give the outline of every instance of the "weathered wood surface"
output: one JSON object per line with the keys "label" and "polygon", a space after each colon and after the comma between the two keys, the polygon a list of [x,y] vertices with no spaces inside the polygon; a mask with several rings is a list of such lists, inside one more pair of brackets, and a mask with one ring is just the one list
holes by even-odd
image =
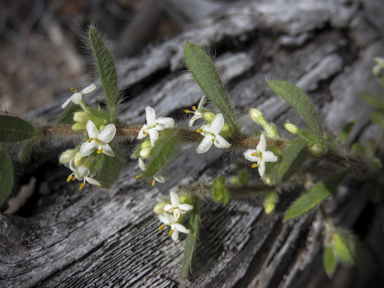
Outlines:
{"label": "weathered wood surface", "polygon": [[[27,217],[0,215],[0,287],[307,287],[312,280],[322,275],[320,253],[323,233],[314,213],[282,224],[281,215],[296,193],[284,193],[276,213],[266,216],[260,207],[240,199],[233,199],[226,208],[208,201],[201,205],[202,220],[199,236],[201,244],[197,249],[191,277],[181,283],[180,278],[184,242],[174,243],[166,233],[157,231],[159,223],[152,211],[156,198],[181,184],[196,182],[206,183],[218,174],[233,175],[244,163],[241,157],[217,150],[197,156],[193,147],[185,147],[185,151],[168,172],[169,181],[154,187],[141,184],[134,176],[140,173],[137,164],[128,157],[118,180],[109,191],[87,185],[80,193],[77,184],[67,184],[68,168],[56,166],[58,152],[39,152],[23,170],[37,178],[36,191],[40,196],[34,212]],[[250,107],[257,107],[265,113],[266,118],[280,126],[286,118],[300,124],[300,119],[267,89],[265,78],[282,79],[296,83],[309,93],[324,120],[325,130],[331,133],[341,128],[348,120],[359,119],[352,138],[365,140],[378,134],[378,128],[370,123],[369,106],[354,95],[360,90],[381,91],[371,75],[372,58],[380,55],[383,48],[383,1],[368,0],[364,1],[276,1],[243,2],[225,12],[222,16],[209,19],[188,31],[152,49],[145,55],[119,61],[121,85],[128,97],[122,106],[121,121],[128,123],[144,123],[144,108],[148,105],[154,107],[158,116],[171,115],[187,123],[182,111],[199,101],[201,93],[187,74],[182,72],[181,59],[184,42],[190,40],[205,45],[217,53],[217,63],[234,101],[240,110],[247,112]],[[355,183],[351,186],[342,188],[330,210],[342,214],[341,223],[350,227],[356,222],[365,206],[367,187]],[[62,101],[42,108],[26,117],[42,114],[52,121],[56,118],[67,95],[63,95]],[[370,277],[378,274],[377,264],[369,258]],[[98,95],[86,101],[95,104],[103,98],[100,89]],[[65,145],[56,140],[50,144],[55,148],[64,149]],[[251,121],[244,117],[246,129],[256,129]],[[382,218],[372,224],[378,228],[383,222]],[[375,219],[384,214],[382,206]],[[126,148],[128,153],[132,150],[131,142]]]}

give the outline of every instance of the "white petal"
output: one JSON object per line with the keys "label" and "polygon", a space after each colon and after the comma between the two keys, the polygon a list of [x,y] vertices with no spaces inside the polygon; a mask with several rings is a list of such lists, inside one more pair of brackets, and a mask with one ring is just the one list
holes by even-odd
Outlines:
{"label": "white petal", "polygon": [[88,141],[83,143],[82,144],[80,148],[80,155],[84,157],[85,157],[91,154],[95,149],[98,146],[96,142],[95,141],[91,141],[90,144]]}
{"label": "white petal", "polygon": [[163,209],[166,213],[167,212],[174,207],[170,204],[165,204],[167,205],[164,205]]}
{"label": "white petal", "polygon": [[201,99],[198,105],[198,110],[205,105],[207,97],[204,95]]}
{"label": "white petal", "polygon": [[77,169],[75,165],[74,164],[74,159],[73,157],[69,164],[69,168],[74,172],[77,172]]}
{"label": "white petal", "polygon": [[114,124],[110,124],[106,126],[105,126],[103,130],[99,133],[98,138],[101,141],[105,143],[108,143],[112,141],[115,136],[116,132],[116,128]]}
{"label": "white petal", "polygon": [[266,162],[275,162],[279,159],[278,158],[277,156],[272,153],[274,152],[269,151],[265,151],[263,154],[263,161]]}
{"label": "white petal", "polygon": [[82,177],[81,178],[87,177],[90,173],[89,169],[83,166],[79,166],[77,170],[78,174]]}
{"label": "white petal", "polygon": [[258,151],[254,149],[249,149],[244,152],[244,157],[248,160],[252,162],[258,162],[260,158],[257,156],[252,156],[253,152],[254,153]]}
{"label": "white petal", "polygon": [[261,177],[262,178],[263,178],[265,171],[265,163],[264,161],[260,161],[258,164],[258,170]]}
{"label": "white petal", "polygon": [[93,185],[101,187],[102,186],[98,181],[94,179],[89,177],[85,177],[85,180],[89,183]]}
{"label": "white petal", "polygon": [[195,121],[199,118],[200,118],[202,117],[197,117],[196,113],[190,120],[188,124],[188,127],[192,127]]}
{"label": "white petal", "polygon": [[138,164],[140,169],[145,172],[146,170],[147,169],[145,164],[143,160],[141,159],[143,158],[139,158],[139,163]]}
{"label": "white petal", "polygon": [[171,236],[173,241],[176,242],[178,241],[178,234],[179,234],[177,230],[174,230],[172,234],[172,236]]}
{"label": "white petal", "polygon": [[156,119],[156,115],[154,109],[149,106],[148,106],[145,108],[146,114],[147,125],[152,126],[155,124]]}
{"label": "white petal", "polygon": [[256,148],[259,151],[264,152],[266,148],[266,140],[264,134],[261,134],[259,143]]}
{"label": "white petal", "polygon": [[161,130],[163,130],[167,128],[171,128],[174,127],[175,123],[174,119],[173,119],[169,117],[160,117],[156,119],[156,123],[160,123],[157,125],[156,124],[156,129],[160,131]]}
{"label": "white petal", "polygon": [[214,145],[218,148],[229,148],[231,145],[226,139],[219,135],[217,135],[215,140]]}
{"label": "white petal", "polygon": [[183,233],[188,234],[191,232],[182,225],[177,223],[176,222],[175,227],[176,229],[174,230],[176,230]]}
{"label": "white petal", "polygon": [[89,138],[94,138],[98,139],[99,133],[99,132],[97,128],[94,123],[90,120],[88,120],[86,124],[86,128]]}
{"label": "white petal", "polygon": [[94,84],[90,84],[90,85],[84,88],[81,92],[81,93],[86,94],[91,92],[95,90],[96,89],[96,85]]}
{"label": "white petal", "polygon": [[63,110],[71,101],[71,98],[70,98],[64,102],[61,107],[62,107]]}
{"label": "white petal", "polygon": [[183,212],[181,213],[186,212],[193,210],[193,205],[187,204],[179,204],[179,209],[183,211]]}
{"label": "white petal", "polygon": [[179,207],[179,198],[177,194],[173,191],[170,191],[170,196],[171,202],[173,207]]}
{"label": "white petal", "polygon": [[197,148],[196,147],[196,152],[199,154],[207,152],[211,147],[213,144],[212,139],[214,138],[210,135],[208,135],[204,137],[204,138]]}
{"label": "white petal", "polygon": [[163,214],[159,214],[158,217],[160,221],[167,225],[171,225],[172,222],[173,224],[173,218],[172,216],[168,214],[162,213]]}
{"label": "white petal", "polygon": [[146,131],[146,130],[148,126],[149,125],[144,124],[140,131],[139,132],[137,139],[142,139],[148,136],[149,135],[146,135],[142,132]]}
{"label": "white petal", "polygon": [[216,135],[219,134],[222,129],[224,125],[224,118],[222,114],[220,113],[213,118],[213,119],[208,129],[205,129],[211,132]]}
{"label": "white petal", "polygon": [[108,144],[106,144],[102,146],[103,151],[102,152],[102,153],[107,155],[111,157],[115,157],[115,154],[111,148]]}
{"label": "white petal", "polygon": [[73,94],[70,99],[71,99],[72,102],[76,104],[80,104],[80,103],[82,99],[82,93],[78,92],[77,92]]}
{"label": "white petal", "polygon": [[165,182],[165,178],[157,173],[152,177],[156,180],[156,181],[160,183],[164,183]]}
{"label": "white petal", "polygon": [[153,128],[148,131],[151,143],[152,148],[153,147],[155,142],[158,138],[159,136],[158,131],[154,128]]}
{"label": "white petal", "polygon": [[175,209],[173,212],[174,220],[174,222],[177,222],[179,220],[180,216],[180,210],[179,209]]}

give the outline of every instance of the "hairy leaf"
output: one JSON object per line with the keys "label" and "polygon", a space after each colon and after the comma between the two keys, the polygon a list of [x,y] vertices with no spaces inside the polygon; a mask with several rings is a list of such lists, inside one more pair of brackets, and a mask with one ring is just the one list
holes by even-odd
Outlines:
{"label": "hairy leaf", "polygon": [[301,139],[296,140],[292,141],[289,147],[283,151],[282,156],[282,161],[278,168],[278,177],[280,181],[286,181],[302,164],[307,158],[308,154],[307,143]]}
{"label": "hairy leaf", "polygon": [[3,148],[0,144],[0,206],[7,200],[12,190],[13,184],[13,166],[11,158],[5,150],[3,150]]}
{"label": "hairy leaf", "polygon": [[358,92],[357,95],[359,97],[375,107],[380,109],[384,109],[384,103],[383,99],[376,94],[371,92]]}
{"label": "hairy leaf", "polygon": [[36,131],[34,127],[26,121],[16,117],[5,115],[0,115],[0,142],[8,143],[13,142],[17,142],[25,140],[33,137],[36,135]]}
{"label": "hairy leaf", "polygon": [[221,112],[231,125],[235,132],[239,130],[236,123],[234,111],[231,105],[226,91],[215,66],[211,58],[198,46],[192,43],[188,42],[184,49],[184,57],[188,68],[196,81],[205,94]]}
{"label": "hairy leaf", "polygon": [[192,210],[189,222],[189,227],[190,232],[187,236],[185,244],[183,261],[182,266],[182,279],[186,279],[185,278],[188,274],[191,264],[195,250],[196,242],[198,234],[198,227],[200,219],[197,206],[198,205],[197,201],[194,201],[194,209]]}
{"label": "hairy leaf", "polygon": [[342,171],[331,176],[319,182],[310,190],[306,193],[301,196],[288,210],[285,215],[284,220],[291,219],[301,215],[306,212],[313,208],[320,203],[334,191],[342,182],[347,174],[347,171]]}
{"label": "hairy leaf", "polygon": [[332,277],[336,268],[337,264],[337,260],[334,254],[332,246],[326,246],[328,247],[324,247],[323,254],[323,265],[328,277]]}
{"label": "hairy leaf", "polygon": [[300,89],[293,84],[289,82],[278,80],[269,80],[267,83],[271,90],[280,96],[299,112],[306,122],[319,137],[322,140],[323,133],[321,123],[316,110],[312,102],[308,96]]}
{"label": "hairy leaf", "polygon": [[92,25],[89,30],[89,40],[100,77],[101,82],[106,96],[108,113],[109,113],[109,120],[112,124],[115,121],[117,108],[119,101],[118,81],[117,76],[114,60],[111,53],[109,51],[102,38],[96,30]]}
{"label": "hairy leaf", "polygon": [[99,174],[100,183],[101,183],[103,187],[108,188],[116,181],[120,173],[122,166],[122,158],[121,153],[119,149],[115,147],[112,147],[113,152],[115,153],[115,157],[111,157],[104,154],[102,154],[103,158],[100,171]]}

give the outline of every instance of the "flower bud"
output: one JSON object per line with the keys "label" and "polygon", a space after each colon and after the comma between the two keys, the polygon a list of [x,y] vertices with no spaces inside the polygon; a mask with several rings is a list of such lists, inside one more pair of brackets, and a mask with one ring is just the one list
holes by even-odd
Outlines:
{"label": "flower bud", "polygon": [[249,115],[250,117],[254,122],[259,123],[262,125],[263,125],[267,124],[264,118],[262,113],[258,109],[252,108],[251,110],[250,108]]}
{"label": "flower bud", "polygon": [[286,130],[293,134],[297,134],[300,135],[300,131],[298,127],[293,124],[289,123],[285,123],[284,127],[285,127]]}
{"label": "flower bud", "polygon": [[86,128],[86,124],[84,123],[76,123],[72,126],[72,130],[76,132],[85,130]]}
{"label": "flower bud", "polygon": [[152,147],[151,142],[150,140],[145,140],[142,144],[142,149],[147,148],[151,148]]}
{"label": "flower bud", "polygon": [[86,123],[89,119],[90,121],[90,114],[86,112],[82,111],[78,111],[80,112],[75,112],[73,118],[74,121],[80,123]]}
{"label": "flower bud", "polygon": [[267,192],[267,193],[265,196],[263,204],[265,211],[266,214],[269,214],[274,211],[276,204],[278,201],[278,195],[276,191],[269,191],[271,192]]}
{"label": "flower bud", "polygon": [[316,143],[314,144],[313,145],[309,147],[309,150],[314,156],[319,157],[320,157],[326,153],[326,149],[323,148],[325,147],[320,146],[320,145]]}
{"label": "flower bud", "polygon": [[205,120],[209,123],[212,122],[212,121],[216,115],[217,114],[215,114],[211,112],[206,112],[202,114],[204,115],[203,116]]}
{"label": "flower bud", "polygon": [[75,151],[74,149],[70,149],[65,151],[60,155],[59,161],[61,164],[68,165],[71,160],[72,160],[73,156],[73,155]]}
{"label": "flower bud", "polygon": [[219,134],[223,137],[226,138],[232,136],[232,131],[230,130],[232,130],[230,126],[226,123],[224,123],[224,125],[222,129]]}
{"label": "flower bud", "polygon": [[84,162],[86,158],[82,156],[81,156],[79,152],[78,151],[75,155],[74,160],[74,165],[77,167],[81,166]]}
{"label": "flower bud", "polygon": [[142,148],[142,150],[140,152],[140,157],[141,157],[145,159],[147,159],[149,156],[151,149],[152,148]]}
{"label": "flower bud", "polygon": [[[105,127],[104,123],[103,125],[100,125],[99,128],[100,133]],[[95,125],[97,126],[96,123]]]}
{"label": "flower bud", "polygon": [[158,203],[157,203],[154,208],[154,210],[153,208],[154,213],[159,214],[164,213],[164,209],[163,209],[164,207],[167,203],[163,201]]}

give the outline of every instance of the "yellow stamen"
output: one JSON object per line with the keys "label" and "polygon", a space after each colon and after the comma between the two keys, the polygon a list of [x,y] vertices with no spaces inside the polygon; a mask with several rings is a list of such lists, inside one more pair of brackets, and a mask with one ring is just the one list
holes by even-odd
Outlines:
{"label": "yellow stamen", "polygon": [[138,179],[138,178],[142,177],[142,174],[134,176]]}
{"label": "yellow stamen", "polygon": [[85,185],[85,183],[82,183],[79,188],[79,190],[82,190]]}
{"label": "yellow stamen", "polygon": [[155,125],[159,125],[159,121],[158,123],[157,121]]}
{"label": "yellow stamen", "polygon": [[192,106],[192,110],[196,111],[196,107],[194,106]]}
{"label": "yellow stamen", "polygon": [[67,179],[67,182],[70,182],[74,176],[73,175],[72,173]]}
{"label": "yellow stamen", "polygon": [[93,139],[94,138],[90,138],[88,141],[89,144]]}
{"label": "yellow stamen", "polygon": [[258,154],[258,152],[255,152],[250,155],[252,156],[257,156]]}
{"label": "yellow stamen", "polygon": [[143,130],[143,134],[146,136],[148,136],[148,133],[144,131]]}
{"label": "yellow stamen", "polygon": [[191,113],[191,111],[187,109],[185,109],[184,112],[188,114],[189,113]]}
{"label": "yellow stamen", "polygon": [[169,232],[169,236],[171,236],[173,234],[174,230],[172,228]]}
{"label": "yellow stamen", "polygon": [[215,139],[212,139],[212,143],[214,143]]}
{"label": "yellow stamen", "polygon": [[203,131],[201,128],[196,131],[199,133],[203,132]]}
{"label": "yellow stamen", "polygon": [[258,163],[257,165],[256,163],[252,165],[252,168],[254,168],[258,167]]}
{"label": "yellow stamen", "polygon": [[98,150],[97,153],[97,154],[101,154],[103,152],[103,148],[102,148]]}
{"label": "yellow stamen", "polygon": [[159,228],[159,231],[163,230],[165,227],[165,225],[161,225]]}
{"label": "yellow stamen", "polygon": [[72,87],[72,89],[71,87],[72,92],[76,93],[77,91],[77,89]]}
{"label": "yellow stamen", "polygon": [[156,181],[154,179],[152,182],[152,186],[155,186]]}

